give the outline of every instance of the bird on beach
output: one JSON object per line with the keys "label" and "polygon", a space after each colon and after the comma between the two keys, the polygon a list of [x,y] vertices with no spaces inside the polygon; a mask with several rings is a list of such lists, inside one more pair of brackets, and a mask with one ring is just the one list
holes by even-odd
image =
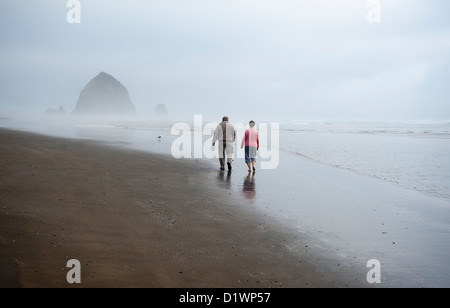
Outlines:
{"label": "bird on beach", "polygon": [[162,135],[160,135],[156,138],[161,139],[162,139]]}

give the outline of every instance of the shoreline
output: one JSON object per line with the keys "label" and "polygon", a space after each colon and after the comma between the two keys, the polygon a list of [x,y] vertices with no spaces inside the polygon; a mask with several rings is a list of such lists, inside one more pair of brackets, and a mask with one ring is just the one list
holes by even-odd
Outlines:
{"label": "shoreline", "polygon": [[0,287],[74,287],[66,282],[66,262],[71,259],[81,260],[82,287],[141,287],[168,288],[232,287],[243,288],[266,287],[345,287],[350,285],[337,279],[333,273],[317,268],[313,261],[286,248],[286,241],[294,236],[253,210],[237,209],[229,204],[229,197],[223,197],[224,189],[206,181],[217,172],[197,161],[178,161],[163,155],[111,147],[91,141],[58,138],[0,129],[1,142],[0,149],[0,190],[2,197],[0,208],[0,267],[6,269],[0,278]]}

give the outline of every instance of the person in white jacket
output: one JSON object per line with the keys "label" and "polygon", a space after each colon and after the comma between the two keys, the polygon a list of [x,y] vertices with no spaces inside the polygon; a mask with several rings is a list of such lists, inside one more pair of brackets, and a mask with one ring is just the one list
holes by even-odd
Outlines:
{"label": "person in white jacket", "polygon": [[228,170],[232,171],[232,166],[234,150],[234,143],[236,139],[236,132],[235,128],[233,124],[229,123],[229,118],[226,116],[224,116],[221,123],[216,128],[212,142],[212,146],[214,147],[216,142],[219,141],[219,155],[220,169],[225,171],[225,157],[227,160]]}

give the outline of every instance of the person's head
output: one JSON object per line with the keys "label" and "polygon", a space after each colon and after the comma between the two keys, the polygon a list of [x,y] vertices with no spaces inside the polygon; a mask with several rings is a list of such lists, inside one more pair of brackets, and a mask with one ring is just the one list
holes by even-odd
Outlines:
{"label": "person's head", "polygon": [[253,120],[249,122],[250,127],[255,127],[256,124]]}
{"label": "person's head", "polygon": [[224,116],[222,120],[224,122],[228,122],[229,121],[229,117],[228,116]]}

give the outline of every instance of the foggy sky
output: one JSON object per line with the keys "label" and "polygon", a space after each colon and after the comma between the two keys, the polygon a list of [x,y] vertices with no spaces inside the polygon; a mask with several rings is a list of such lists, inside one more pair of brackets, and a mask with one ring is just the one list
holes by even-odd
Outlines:
{"label": "foggy sky", "polygon": [[81,89],[101,71],[112,75],[126,86],[139,113],[151,116],[157,104],[164,103],[172,114],[245,117],[305,119],[450,119],[449,84],[450,43],[449,0],[381,0],[381,24],[368,24],[366,17],[369,10],[366,0],[91,0],[81,0],[81,24],[70,24],[65,20],[68,10],[66,0],[1,0],[0,5],[0,112],[6,114],[11,110],[40,112],[63,105],[67,112],[73,111]]}

